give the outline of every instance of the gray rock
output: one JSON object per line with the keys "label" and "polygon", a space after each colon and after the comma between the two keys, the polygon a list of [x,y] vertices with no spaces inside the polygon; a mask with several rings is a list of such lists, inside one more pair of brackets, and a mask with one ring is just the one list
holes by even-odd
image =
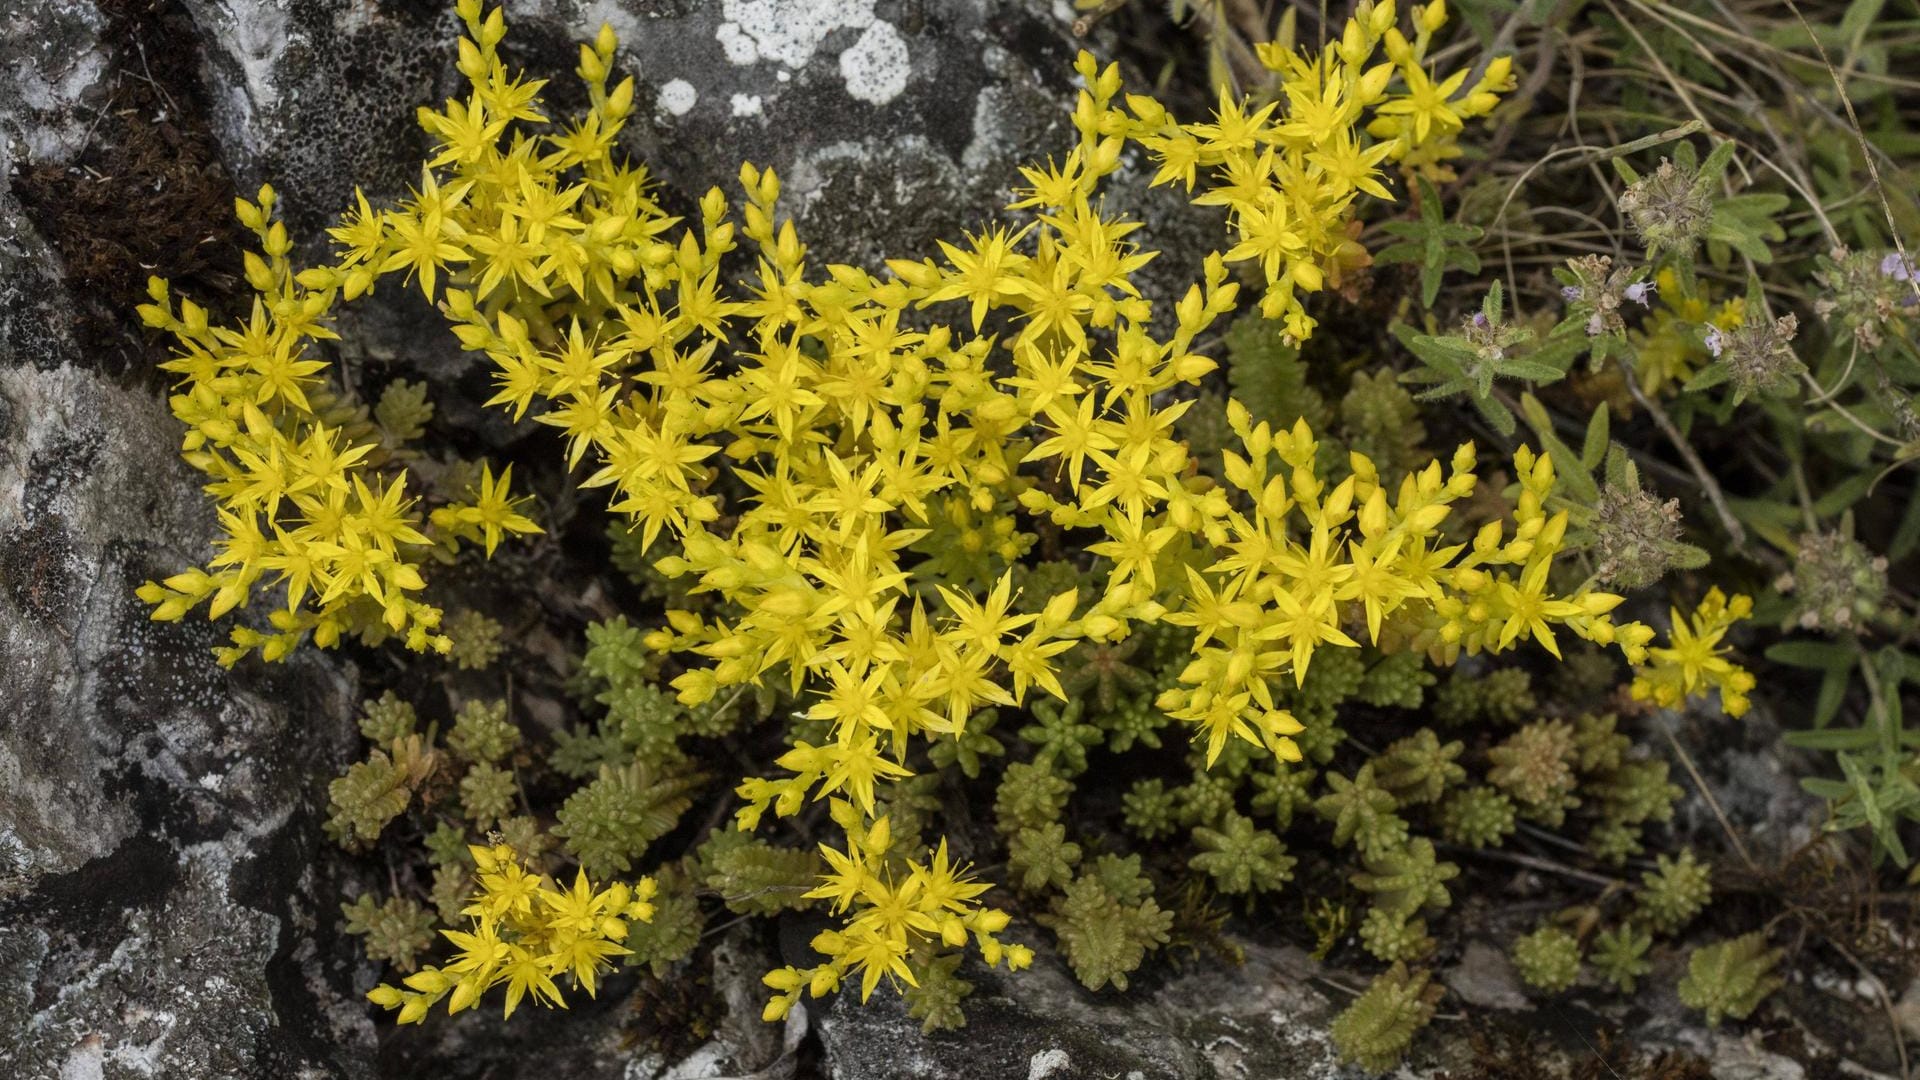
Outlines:
{"label": "gray rock", "polygon": [[178,437],[162,402],[69,365],[47,370],[21,364],[0,369],[0,555],[6,586],[0,593],[0,830],[11,866],[0,902],[0,1074],[12,1076],[245,1076],[326,1071],[372,1034],[364,1016],[339,1017],[305,990],[303,968],[290,955],[333,904],[317,895],[307,868],[318,845],[316,799],[320,782],[350,751],[350,679],[331,661],[309,656],[287,666],[227,674],[209,661],[216,630],[204,623],[153,624],[131,591],[142,580],[200,558],[208,534],[197,486],[174,455]]}
{"label": "gray rock", "polygon": [[[820,259],[874,263],[884,256],[932,249],[932,240],[979,226],[1018,177],[1014,167],[1036,155],[1068,149],[1072,46],[1047,8],[1017,0],[626,0],[540,0],[508,4],[508,58],[534,75],[553,77],[552,97],[568,105],[578,44],[609,23],[621,37],[617,73],[634,75],[641,104],[626,141],[677,197],[692,197],[717,184],[732,191],[743,159],[779,170],[801,231]],[[243,190],[268,181],[283,191],[292,220],[312,226],[347,206],[355,184],[377,197],[397,197],[418,178],[423,141],[413,109],[459,91],[450,45],[457,25],[448,8],[387,0],[186,0],[203,32],[212,117]]]}

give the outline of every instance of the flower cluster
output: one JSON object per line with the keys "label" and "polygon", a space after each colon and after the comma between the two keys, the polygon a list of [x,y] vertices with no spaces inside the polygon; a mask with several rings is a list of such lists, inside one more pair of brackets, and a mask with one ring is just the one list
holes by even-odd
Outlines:
{"label": "flower cluster", "polygon": [[596,888],[581,869],[571,887],[562,890],[553,882],[529,870],[519,854],[506,844],[470,847],[479,887],[461,914],[471,918],[470,930],[441,932],[459,950],[457,958],[443,967],[426,966],[404,979],[405,990],[384,983],[368,993],[368,999],[385,1008],[398,1010],[399,1023],[421,1023],[434,1005],[447,997],[449,1014],[472,1007],[493,987],[506,984],[503,1016],[509,1016],[525,998],[546,1007],[566,1005],[557,977],[569,977],[574,986],[594,996],[599,975],[628,950],[623,945],[631,921],[647,922],[653,917],[654,880]]}
{"label": "flower cluster", "polygon": [[155,277],[140,313],[145,324],[173,335],[181,351],[161,367],[181,377],[169,405],[187,429],[182,456],[210,479],[205,489],[219,504],[220,552],[206,564],[138,589],[158,620],[176,620],[204,602],[213,620],[246,605],[268,575],[284,589],[285,607],[271,612],[268,629],[236,626],[218,659],[229,666],[257,648],[268,660],[281,658],[309,633],[323,647],[349,632],[402,635],[409,649],[447,651],[452,642],[438,631],[442,612],[414,596],[426,585],[419,568],[430,554],[451,555],[460,540],[483,541],[490,556],[501,534],[538,532],[507,491],[509,469],[497,481],[487,469],[471,502],[442,505],[423,523],[405,469],[394,470],[389,446],[373,439],[367,411],[339,398],[322,382],[327,363],[305,354],[311,341],[336,337],[323,323],[339,295],[334,274],[324,269],[295,275],[288,257],[292,244],[282,223],[271,220],[275,192],[263,186],[256,203],[238,200],[238,217],[260,239],[261,253],[246,253],[245,277],[258,294],[245,321],[232,327],[211,325],[206,309],[183,297],[176,307],[165,282]]}
{"label": "flower cluster", "polygon": [[1717,587],[1710,589],[1691,615],[1684,620],[1677,609],[1672,611],[1668,645],[1647,649],[1648,664],[1636,672],[1630,692],[1634,699],[1673,708],[1690,696],[1702,696],[1710,690],[1719,692],[1723,709],[1731,717],[1743,716],[1749,707],[1748,693],[1757,683],[1751,674],[1728,659],[1729,648],[1721,644],[1729,628],[1752,614],[1752,599],[1743,595],[1727,596]]}
{"label": "flower cluster", "polygon": [[1125,113],[1109,112],[1099,94],[1090,99],[1098,131],[1123,134],[1146,149],[1158,165],[1154,183],[1181,182],[1191,191],[1201,170],[1210,170],[1210,183],[1195,204],[1226,206],[1235,243],[1226,253],[1227,261],[1255,260],[1268,284],[1259,309],[1268,318],[1282,320],[1290,337],[1305,339],[1316,325],[1297,296],[1341,284],[1343,278],[1371,261],[1356,239],[1360,198],[1392,199],[1377,170],[1389,162],[1444,176],[1445,162],[1461,153],[1454,140],[1467,120],[1489,114],[1514,83],[1509,57],[1494,57],[1471,87],[1467,67],[1439,77],[1425,67],[1431,36],[1447,22],[1446,0],[1413,7],[1413,40],[1397,28],[1394,0],[1361,1],[1339,37],[1314,55],[1274,41],[1258,46],[1259,61],[1278,77],[1284,110],[1278,101],[1257,107],[1223,94],[1212,123],[1181,124],[1149,96],[1128,95]]}
{"label": "flower cluster", "polygon": [[[779,775],[741,783],[743,830],[827,798],[845,839],[820,890],[843,922],[816,939],[824,964],[774,972],[772,1016],[857,974],[866,993],[883,977],[916,981],[970,939],[988,961],[1022,965],[1027,953],[994,938],[1007,918],[972,901],[986,887],[961,877],[940,846],[919,858],[895,845],[878,793],[908,775],[911,749],[965,739],[998,707],[1067,696],[1057,658],[1078,643],[1113,644],[1158,623],[1192,656],[1158,706],[1189,725],[1210,764],[1234,738],[1291,761],[1300,727],[1274,694],[1305,679],[1317,650],[1375,645],[1440,660],[1534,642],[1558,656],[1557,630],[1646,659],[1650,628],[1610,621],[1619,596],[1550,586],[1568,515],[1547,512],[1555,466],[1523,446],[1512,462],[1521,485],[1514,513],[1459,541],[1451,508],[1476,488],[1471,444],[1387,483],[1371,458],[1355,452],[1333,478],[1306,423],[1279,431],[1232,403],[1222,481],[1202,472],[1174,427],[1215,365],[1195,344],[1238,304],[1229,263],[1257,259],[1269,287],[1262,305],[1302,338],[1313,329],[1297,298],[1364,260],[1350,230],[1361,196],[1384,197],[1380,162],[1436,167],[1447,135],[1492,108],[1510,73],[1501,59],[1469,90],[1463,72],[1435,82],[1421,65],[1443,4],[1417,9],[1414,42],[1394,28],[1392,4],[1363,5],[1340,40],[1315,57],[1269,48],[1265,60],[1285,77],[1287,110],[1224,101],[1211,123],[1178,124],[1148,97],[1121,95],[1119,67],[1079,56],[1078,141],[1061,162],[1025,169],[1007,223],[941,248],[942,258],[817,268],[778,205],[778,177],[746,164],[738,212],[717,187],[698,201],[695,220],[669,218],[649,196],[646,171],[617,159],[612,145],[632,107],[632,80],[608,87],[612,32],[581,48],[586,115],[539,135],[538,84],[512,75],[501,62],[502,13],[459,0],[468,95],[420,118],[437,143],[413,199],[390,211],[361,204],[338,231],[341,260],[300,275],[307,287],[354,297],[393,272],[415,276],[465,347],[492,363],[496,405],[551,426],[647,547],[666,542],[654,566],[687,594],[717,599],[707,614],[672,609],[645,642],[682,662],[672,684],[686,706],[775,680],[806,703]],[[1147,147],[1169,182],[1208,167],[1223,181],[1197,200],[1229,207],[1235,239],[1167,313],[1131,279],[1153,255],[1129,239],[1141,226],[1109,211],[1098,196],[1129,138]],[[408,983],[429,999],[452,991],[460,1008],[498,980],[549,1000],[545,893],[527,886],[525,906],[491,898],[528,875],[495,853],[480,928],[461,936],[462,961]],[[1018,513],[1091,556],[1081,587],[1021,596],[1008,563],[1023,551],[1017,524],[974,552],[979,590],[935,584],[914,546],[955,517],[953,500],[994,521]],[[527,528],[498,485],[445,520],[496,536]],[[568,967],[585,980],[616,948],[581,924]],[[741,290],[722,280],[722,262],[753,266]],[[375,991],[416,1020],[424,998]]]}
{"label": "flower cluster", "polygon": [[1032,951],[1023,945],[1005,945],[995,936],[1009,924],[1007,913],[972,902],[990,887],[976,882],[951,864],[944,839],[925,863],[894,853],[889,817],[882,816],[869,824],[851,803],[835,798],[829,809],[846,836],[844,852],[824,843],[819,847],[830,868],[808,898],[828,900],[834,914],[855,913],[842,928],[822,931],[811,944],[827,961],[806,971],[790,966],[769,973],[763,981],[777,992],[764,1009],[766,1020],[782,1019],[805,991],[816,998],[834,992],[851,973],[859,974],[863,1003],[884,976],[919,986],[916,970],[926,971],[935,957],[932,946],[964,947],[971,935],[988,965],[1004,964],[1017,971],[1031,964]]}

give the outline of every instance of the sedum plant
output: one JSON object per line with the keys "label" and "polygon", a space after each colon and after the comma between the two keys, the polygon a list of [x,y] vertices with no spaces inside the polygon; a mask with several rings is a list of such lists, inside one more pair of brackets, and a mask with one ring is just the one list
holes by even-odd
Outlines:
{"label": "sedum plant", "polygon": [[[454,1012],[506,981],[508,1002],[560,1003],[559,974],[588,990],[617,955],[659,969],[697,942],[700,887],[747,913],[812,904],[830,917],[810,962],[768,972],[767,1020],[844,986],[904,985],[926,1023],[957,1023],[960,952],[1016,970],[1033,958],[932,821],[920,760],[995,779],[994,815],[1019,886],[1051,897],[1044,916],[1083,984],[1117,987],[1175,928],[1139,858],[1082,847],[1062,823],[1095,754],[1149,751],[1179,763],[1175,731],[1191,739],[1190,780],[1139,782],[1123,800],[1126,825],[1145,839],[1189,830],[1197,849],[1187,868],[1229,895],[1281,889],[1297,860],[1239,801],[1285,828],[1308,807],[1365,860],[1369,948],[1397,962],[1432,951],[1422,914],[1445,908],[1454,867],[1408,824],[1436,813],[1449,833],[1492,844],[1522,815],[1560,822],[1578,779],[1624,769],[1615,753],[1591,761],[1566,719],[1529,720],[1463,802],[1463,744],[1424,730],[1356,768],[1317,773],[1341,748],[1340,703],[1412,707],[1434,680],[1422,668],[1530,647],[1556,659],[1575,640],[1618,651],[1662,705],[1715,692],[1733,713],[1751,684],[1720,642],[1741,601],[1720,600],[1658,646],[1653,628],[1611,617],[1622,596],[1555,579],[1570,538],[1554,454],[1518,447],[1505,511],[1467,521],[1481,464],[1472,443],[1432,458],[1405,437],[1412,404],[1393,384],[1356,378],[1340,410],[1352,448],[1342,455],[1284,401],[1215,403],[1216,472],[1176,437],[1215,365],[1200,344],[1237,309],[1243,268],[1281,350],[1314,335],[1304,300],[1367,263],[1353,226],[1393,163],[1417,173],[1453,155],[1452,138],[1512,83],[1506,60],[1436,78],[1426,64],[1445,6],[1416,7],[1410,39],[1389,3],[1361,4],[1340,39],[1316,51],[1263,47],[1286,106],[1223,98],[1208,122],[1181,122],[1086,53],[1066,155],[1024,170],[1006,223],[880,270],[811,264],[771,172],[743,165],[737,201],[710,190],[687,221],[667,215],[614,144],[633,108],[633,80],[611,82],[612,31],[580,50],[587,111],[557,128],[541,112],[541,86],[506,69],[503,13],[461,0],[463,97],[419,116],[435,145],[409,200],[377,210],[363,196],[335,231],[336,261],[294,272],[269,191],[240,211],[266,249],[248,265],[261,302],[247,331],[207,328],[204,312],[155,285],[146,318],[177,337],[189,459],[214,474],[226,537],[209,568],[142,589],[159,619],[236,610],[269,574],[288,597],[267,632],[238,628],[223,663],[387,626],[417,648],[450,649],[418,569],[426,555],[538,530],[486,465],[470,496],[421,514],[396,461],[335,432],[319,361],[297,360],[334,306],[402,274],[438,305],[460,343],[491,366],[497,408],[547,426],[626,527],[615,554],[667,602],[663,625],[597,624],[579,681],[605,718],[560,739],[550,769],[583,782],[546,828],[516,810],[518,729],[482,705],[461,712],[447,743],[467,766],[455,789],[466,817],[512,840],[461,851],[461,829],[439,822],[434,897],[460,955],[371,996],[411,1022],[448,995]],[[736,787],[735,826],[749,834],[822,805],[832,829],[815,851],[716,839],[630,890],[589,880],[632,871],[677,823],[700,779],[678,743],[760,720],[790,703],[784,751]],[[1226,219],[1226,240],[1171,306],[1144,297],[1132,277],[1154,254],[1101,195],[1129,145]],[[1438,988],[1398,963],[1343,1020],[1350,1057],[1389,1061],[1431,1014]],[[431,733],[400,766],[398,718],[383,758],[345,788],[340,831],[369,842],[427,779]],[[1519,723],[1535,705],[1523,674],[1450,693],[1458,721]],[[551,889],[532,864],[552,839],[580,866],[572,890]],[[1084,563],[1018,565],[1042,531],[1086,553]],[[492,660],[499,629],[466,619],[479,641],[461,660]],[[409,434],[426,421],[397,398],[391,424]]]}
{"label": "sedum plant", "polygon": [[1770,994],[1784,984],[1784,980],[1773,972],[1781,956],[1780,950],[1768,948],[1764,932],[1756,932],[1695,949],[1689,958],[1688,973],[1679,984],[1679,995],[1684,1004],[1703,1011],[1709,1025],[1716,1026],[1725,1018],[1744,1019]]}
{"label": "sedum plant", "polygon": [[1573,985],[1579,973],[1582,958],[1580,942],[1573,934],[1558,926],[1545,925],[1516,940],[1512,953],[1513,962],[1521,979],[1529,986],[1550,993],[1561,991]]}
{"label": "sedum plant", "polygon": [[456,959],[443,967],[425,966],[404,980],[405,989],[382,984],[367,995],[376,1004],[399,1011],[400,1022],[418,1021],[445,998],[450,1014],[474,1006],[493,987],[505,985],[503,1016],[510,1016],[523,999],[548,1007],[565,1005],[559,977],[593,997],[600,974],[614,958],[629,951],[617,943],[626,937],[628,921],[646,922],[653,917],[654,880],[643,877],[634,887],[619,883],[597,889],[582,870],[567,888],[528,870],[518,853],[505,845],[475,846],[470,849],[480,886],[461,913],[472,918],[470,930],[441,932],[460,951]]}
{"label": "sedum plant", "polygon": [[1413,969],[1396,962],[1390,970],[1375,979],[1347,1010],[1339,1014],[1330,1032],[1341,1058],[1378,1073],[1397,1066],[1416,1034],[1432,1019],[1442,988],[1431,981],[1428,969]]}

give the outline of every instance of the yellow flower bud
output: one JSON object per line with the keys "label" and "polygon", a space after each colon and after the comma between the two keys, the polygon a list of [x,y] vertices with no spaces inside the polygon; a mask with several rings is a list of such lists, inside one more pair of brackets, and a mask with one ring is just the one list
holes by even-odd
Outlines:
{"label": "yellow flower bud", "polygon": [[1373,9],[1369,18],[1369,28],[1375,36],[1383,35],[1393,26],[1396,18],[1395,0],[1380,0]]}

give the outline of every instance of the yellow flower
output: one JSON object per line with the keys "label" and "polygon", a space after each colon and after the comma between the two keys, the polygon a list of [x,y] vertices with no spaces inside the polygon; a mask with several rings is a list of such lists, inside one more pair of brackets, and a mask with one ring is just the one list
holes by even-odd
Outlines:
{"label": "yellow flower", "polygon": [[626,934],[625,918],[652,919],[652,908],[644,901],[655,893],[655,883],[648,877],[633,887],[618,883],[600,890],[579,870],[572,887],[563,891],[527,869],[517,852],[505,845],[471,846],[479,887],[462,913],[472,917],[470,929],[441,931],[458,953],[445,967],[427,966],[405,979],[406,990],[382,984],[368,994],[369,1001],[397,1012],[400,1024],[422,1022],[434,1004],[446,998],[450,1014],[473,1006],[496,985],[507,985],[502,1016],[508,1017],[527,998],[544,1007],[567,1007],[554,975],[566,973],[592,997],[600,974],[611,966],[611,959],[629,952],[617,939]]}
{"label": "yellow flower", "polygon": [[1752,599],[1740,594],[1729,599],[1717,587],[1710,589],[1690,617],[1683,619],[1677,608],[1670,612],[1669,645],[1648,649],[1649,665],[1637,671],[1630,692],[1635,699],[1670,708],[1680,705],[1686,698],[1717,690],[1724,711],[1731,717],[1744,716],[1750,705],[1747,694],[1756,685],[1753,675],[1726,658],[1731,650],[1721,645],[1725,635],[1735,624],[1751,615]]}

